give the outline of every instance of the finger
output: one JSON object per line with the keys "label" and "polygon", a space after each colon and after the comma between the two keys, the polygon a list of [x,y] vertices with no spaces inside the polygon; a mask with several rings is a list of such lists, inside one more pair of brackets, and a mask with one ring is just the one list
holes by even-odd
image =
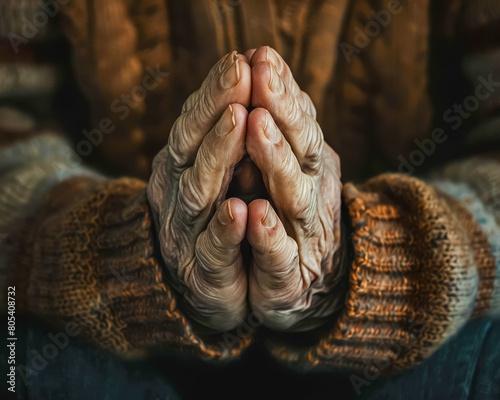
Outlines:
{"label": "finger", "polygon": [[199,90],[194,93],[187,101],[182,115],[176,120],[170,134],[167,145],[154,158],[152,167],[153,171],[148,188],[148,195],[153,211],[157,215],[164,213],[170,207],[165,205],[165,194],[167,194],[167,201],[173,202],[172,197],[177,195],[179,179],[183,171],[193,163],[200,145],[206,135],[211,129],[227,106],[234,102],[249,106],[250,100],[250,91],[251,73],[247,58],[234,52],[222,58],[212,69]]}
{"label": "finger", "polygon": [[296,242],[288,236],[276,213],[266,200],[255,200],[249,205],[248,212],[247,238],[252,248],[253,258],[249,281],[249,296],[252,309],[262,315],[265,324],[271,328],[280,329],[285,329],[295,322],[286,311],[280,312],[282,310],[292,309],[304,290],[299,263],[298,247]]}
{"label": "finger", "polygon": [[172,222],[174,229],[179,229],[186,234],[188,238],[196,238],[205,229],[213,209],[217,207],[226,194],[233,172],[235,164],[241,160],[245,153],[245,135],[247,115],[246,109],[241,104],[234,104],[229,106],[219,121],[202,142],[193,166],[184,171],[180,178],[176,209]]}
{"label": "finger", "polygon": [[239,60],[240,64],[242,62],[249,64],[249,59],[244,54],[239,54],[235,51],[227,54],[218,61],[214,67],[210,71],[207,77],[200,88],[191,94],[185,102],[182,107],[182,113],[184,113],[191,110],[200,99],[202,98],[204,90],[207,90],[207,87],[211,85],[213,81],[220,79],[220,77],[232,64],[235,60]]}
{"label": "finger", "polygon": [[250,64],[251,64],[251,60],[253,55],[257,49],[255,48],[247,50],[244,54],[247,59],[248,59]]}
{"label": "finger", "polygon": [[290,144],[304,172],[314,175],[320,175],[322,162],[323,134],[317,123],[311,116],[304,112],[291,92],[285,85],[282,79],[269,62],[260,62],[253,67],[252,72],[253,91],[252,98],[252,104],[256,107],[263,107],[269,111]]}
{"label": "finger", "polygon": [[201,233],[197,240],[195,253],[197,261],[197,273],[198,277],[209,284],[215,291],[233,285],[243,273],[243,266],[240,259],[240,244],[245,237],[247,218],[247,206],[243,201],[237,198],[232,198],[227,200],[221,205],[208,225],[207,229]]}
{"label": "finger", "polygon": [[219,331],[230,330],[243,321],[247,312],[246,298],[248,285],[246,272],[243,266],[240,251],[240,244],[245,235],[247,218],[247,207],[240,199],[232,198],[223,203],[210,222],[206,230],[198,237],[195,253],[196,262],[192,273],[186,277],[186,282],[190,290],[186,294],[186,299],[193,309],[195,309],[194,318],[203,324]]}
{"label": "finger", "polygon": [[287,221],[298,221],[304,224],[304,229],[308,228],[308,224],[312,221],[315,207],[314,200],[315,183],[312,177],[303,173],[297,160],[288,143],[274,122],[269,112],[260,108],[252,111],[248,118],[246,145],[249,155],[260,170],[265,184],[272,199],[278,210],[284,213]]}
{"label": "finger", "polygon": [[238,103],[248,107],[250,103],[250,94],[251,74],[249,65],[242,58],[243,56],[232,53],[224,60],[214,66],[198,92],[188,101],[183,113],[175,122],[169,137],[166,152],[167,161],[179,174],[193,163],[200,145],[206,135],[212,128],[229,104]]}
{"label": "finger", "polygon": [[263,46],[252,52],[252,56],[251,58],[247,56],[252,67],[260,62],[270,62],[284,81],[285,85],[290,91],[294,97],[296,97],[299,104],[304,111],[309,114],[312,118],[316,119],[316,110],[312,101],[308,95],[301,90],[292,73],[288,65],[276,50],[268,46]]}

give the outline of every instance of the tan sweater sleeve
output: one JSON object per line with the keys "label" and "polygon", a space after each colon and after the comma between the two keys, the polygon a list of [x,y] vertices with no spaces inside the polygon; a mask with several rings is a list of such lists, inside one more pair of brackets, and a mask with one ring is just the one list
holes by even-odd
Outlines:
{"label": "tan sweater sleeve", "polygon": [[48,190],[34,213],[15,228],[4,243],[4,253],[7,257],[7,274],[6,285],[16,287],[17,313],[27,312],[43,318],[53,325],[73,324],[71,330],[79,332],[81,337],[91,341],[103,348],[127,357],[137,357],[158,349],[177,349],[196,354],[205,359],[221,359],[238,355],[250,342],[249,337],[229,343],[220,335],[206,335],[202,338],[195,333],[192,325],[179,307],[179,300],[166,282],[161,258],[157,252],[150,211],[145,192],[146,183],[133,179],[101,180],[80,176],[67,179]]}
{"label": "tan sweater sleeve", "polygon": [[302,366],[315,366],[386,374],[411,367],[429,356],[458,331],[470,319],[500,311],[500,162],[492,160],[476,158],[449,166],[426,182],[404,175],[382,175],[360,185],[346,184],[343,189],[343,200],[350,218],[348,223],[352,254],[349,269],[349,286],[343,310],[328,333],[313,346],[302,348],[287,346],[276,346],[272,349],[277,357]]}

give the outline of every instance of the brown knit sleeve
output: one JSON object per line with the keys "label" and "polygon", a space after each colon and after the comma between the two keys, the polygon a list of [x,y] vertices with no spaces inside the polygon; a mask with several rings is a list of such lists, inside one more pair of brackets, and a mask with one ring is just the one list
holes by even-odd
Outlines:
{"label": "brown knit sleeve", "polygon": [[127,357],[143,356],[154,349],[178,349],[193,353],[205,359],[221,359],[238,355],[250,342],[250,338],[241,338],[230,343],[221,335],[197,335],[191,323],[179,308],[177,299],[165,280],[161,258],[156,251],[151,215],[145,192],[146,184],[140,180],[126,179],[98,181],[91,178],[75,177],[66,180],[47,192],[42,203],[32,216],[23,222],[5,241],[8,263],[6,285],[16,287],[17,311],[31,313],[61,327],[73,323],[71,330],[80,332],[80,336],[93,342],[103,348]]}
{"label": "brown knit sleeve", "polygon": [[500,162],[491,160],[475,159],[450,166],[428,183],[405,175],[381,175],[361,185],[346,184],[343,189],[343,200],[350,217],[352,252],[349,275],[349,286],[344,308],[331,330],[314,346],[304,349],[279,346],[274,348],[274,354],[279,358],[305,366],[319,366],[360,371],[370,374],[386,374],[413,366],[430,355],[459,330],[469,319],[500,311]]}

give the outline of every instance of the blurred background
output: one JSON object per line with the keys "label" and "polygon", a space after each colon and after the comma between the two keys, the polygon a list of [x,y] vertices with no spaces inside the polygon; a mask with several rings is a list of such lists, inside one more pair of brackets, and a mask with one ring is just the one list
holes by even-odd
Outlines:
{"label": "blurred background", "polygon": [[[234,49],[240,52],[263,45],[271,46],[284,56],[301,88],[312,97],[327,142],[340,154],[344,181],[365,179],[391,170],[417,176],[453,159],[500,148],[500,2],[496,0],[305,0],[101,0],[0,0],[0,147],[48,133],[66,138],[68,152],[55,158],[48,168],[58,171],[88,166],[110,177],[125,175],[148,180],[153,157],[166,143],[170,129],[188,95],[197,89],[216,60]],[[465,333],[413,371],[398,377],[369,379],[360,387],[352,374],[295,371],[278,364],[265,349],[265,332],[260,332],[255,346],[237,361],[227,365],[207,365],[195,359],[170,354],[142,362],[122,362],[77,340],[28,381],[19,378],[18,398],[48,399],[111,398],[181,398],[278,398],[323,399],[376,398],[397,399],[425,392],[426,388],[452,387],[453,399],[473,399],[483,380],[500,382],[500,367],[496,359],[496,375],[478,378],[487,357],[481,346],[499,346],[499,323],[477,321],[467,327]],[[28,319],[19,321],[18,364],[29,366],[36,352],[49,342],[47,327],[39,321]],[[460,357],[464,351],[474,352],[477,365],[470,372]],[[442,369],[443,354],[452,355],[453,362]],[[299,345],[308,345],[302,337],[292,338]],[[460,379],[465,375],[469,380],[465,387]]]}

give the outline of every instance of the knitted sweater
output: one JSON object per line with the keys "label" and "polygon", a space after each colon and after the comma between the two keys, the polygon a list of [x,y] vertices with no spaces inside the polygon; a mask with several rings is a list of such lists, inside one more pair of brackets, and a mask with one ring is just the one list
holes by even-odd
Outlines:
{"label": "knitted sweater", "polygon": [[[336,151],[343,162],[343,177],[350,180],[371,177],[376,173],[397,169],[400,163],[398,155],[406,159],[415,148],[415,140],[425,138],[433,127],[434,110],[429,91],[430,79],[431,29],[445,45],[453,48],[458,26],[467,26],[457,16],[462,0],[446,0],[436,6],[438,15],[432,16],[430,1],[402,1],[378,35],[367,37],[362,46],[358,41],[358,32],[374,19],[373,13],[387,13],[388,0],[242,0],[188,0],[184,1],[148,0],[131,3],[125,0],[94,2],[86,0],[73,0],[61,7],[61,25],[73,48],[75,69],[82,88],[89,101],[93,119],[92,128],[98,129],[103,119],[111,119],[114,129],[110,132],[104,132],[97,150],[105,155],[105,166],[113,165],[120,173],[148,179],[152,159],[165,144],[165,137],[181,111],[182,104],[191,93],[199,88],[211,67],[224,55],[235,50],[241,52],[264,45],[274,47],[286,60],[302,90],[310,96],[318,112],[318,119],[327,141]],[[151,70],[169,73],[154,88],[140,91]],[[353,54],[345,54],[342,45],[359,46]],[[88,135],[78,131],[78,140],[88,140]],[[444,21],[448,27],[447,32],[440,32]],[[460,143],[461,132],[457,131],[453,134]],[[471,77],[474,86],[477,73]],[[445,72],[435,71],[440,76]]]}
{"label": "knitted sweater", "polygon": [[[403,175],[383,175],[360,185],[344,184],[343,201],[350,217],[347,233],[352,251],[348,260],[349,285],[342,314],[331,321],[332,328],[317,344],[306,350],[277,345],[273,351],[278,357],[307,366],[321,365],[362,370],[366,367],[383,369],[387,372],[409,367],[431,354],[472,318],[500,311],[500,163],[494,159],[475,158],[448,166],[427,182]],[[12,226],[4,222],[10,233],[4,243],[7,260],[7,285],[16,287],[17,312],[30,312],[57,324],[73,322],[77,324],[83,336],[104,348],[126,356],[139,356],[160,348],[180,348],[194,352],[205,358],[220,359],[239,354],[250,342],[250,338],[239,331],[214,335],[196,335],[196,328],[183,313],[182,300],[169,286],[160,254],[157,249],[144,182],[128,178],[107,180],[87,174],[65,178],[49,187],[30,216]],[[9,148],[3,151],[1,159],[12,168],[26,168],[22,160],[22,144],[17,144],[17,152]],[[19,181],[4,187],[8,190],[30,190]],[[51,149],[63,144],[48,136],[31,140],[52,141]],[[35,164],[41,163],[30,154],[30,161]]]}
{"label": "knitted sweater", "polygon": [[[408,61],[404,51],[384,50],[385,35],[395,36],[409,20],[427,21],[428,15],[413,4],[347,69],[347,60],[326,49],[342,40],[340,30],[330,22],[348,16],[346,26],[354,28],[379,2],[354,2],[348,9],[345,1],[270,3],[262,17],[268,30],[252,28],[249,18],[236,30],[239,12],[247,17],[263,11],[261,2],[243,2],[239,11],[226,2],[208,2],[185,8],[162,1],[141,2],[131,10],[120,0],[88,4],[76,0],[62,8],[66,31],[75,48],[81,82],[93,108],[96,121],[108,116],[116,126],[116,135],[107,136],[101,147],[113,165],[148,166],[148,154],[159,147],[142,145],[148,141],[165,144],[165,130],[177,114],[176,103],[196,87],[211,63],[229,49],[269,43],[282,52],[320,111],[319,117],[329,142],[347,150],[344,171],[367,168],[353,158],[369,159],[370,138],[378,138],[388,157],[411,153],[413,139],[428,136],[431,112],[427,95],[428,24],[413,30],[395,46],[411,48],[420,55],[418,62]],[[208,359],[223,359],[240,354],[252,341],[241,329],[221,334],[201,334],[183,312],[182,298],[170,288],[157,247],[143,181],[130,178],[111,180],[82,166],[69,152],[65,140],[49,135],[41,135],[0,150],[0,226],[2,237],[2,284],[16,287],[17,310],[39,316],[56,325],[76,324],[81,335],[101,347],[128,357],[140,356],[161,349],[182,349]],[[471,318],[500,311],[500,163],[493,158],[481,157],[453,163],[424,180],[397,174],[384,174],[363,184],[345,183],[343,190],[345,212],[348,287],[343,310],[330,321],[322,338],[306,349],[283,343],[272,348],[277,357],[304,366],[382,370],[386,373],[410,367],[431,354]],[[176,78],[162,82],[143,102],[129,109],[130,117],[123,121],[108,105],[136,86],[146,66],[172,66]],[[489,138],[496,101],[480,104],[481,122],[476,128]],[[384,53],[408,75],[400,78],[409,85],[382,83],[394,78],[383,68]],[[181,25],[167,25],[165,15],[180,15],[187,9],[193,35],[183,34]],[[473,56],[462,61],[471,81],[483,65]],[[376,115],[376,132],[361,123],[360,115]],[[355,29],[344,28],[342,38],[353,44]],[[222,18],[222,24],[202,25],[207,15]],[[416,127],[403,142],[394,132],[407,132],[407,127]],[[125,43],[119,47],[104,37],[119,38]],[[336,113],[326,112],[335,103]],[[163,119],[158,119],[163,110],[169,110]],[[171,62],[173,52],[177,56],[175,66]],[[178,96],[166,96],[180,88]],[[214,16],[213,4],[221,5]],[[329,120],[334,113],[341,122]],[[377,91],[373,82],[382,80]]]}

